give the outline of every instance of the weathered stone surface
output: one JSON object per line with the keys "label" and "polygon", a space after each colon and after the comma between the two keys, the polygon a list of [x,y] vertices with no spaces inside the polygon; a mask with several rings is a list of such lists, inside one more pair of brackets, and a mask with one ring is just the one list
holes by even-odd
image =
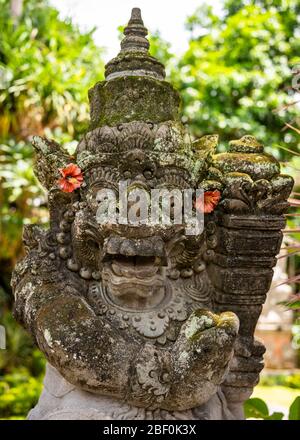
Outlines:
{"label": "weathered stone surface", "polygon": [[[29,418],[72,418],[105,419],[136,418],[189,419],[242,418],[242,403],[251,393],[258,380],[264,349],[252,336],[272,278],[272,269],[281,242],[287,199],[294,183],[289,176],[280,175],[280,167],[275,159],[265,154],[262,146],[251,135],[232,142],[227,153],[216,154],[218,136],[210,135],[192,143],[179,118],[179,100],[177,92],[164,80],[160,64],[149,57],[145,31],[139,12],[135,9],[119,56],[107,68],[107,79],[90,90],[91,127],[79,144],[74,160],[53,141],[36,138],[34,144],[37,151],[36,174],[49,193],[50,230],[29,226],[24,230],[25,257],[16,267],[12,282],[16,300],[15,316],[33,336],[50,363],[41,402]],[[98,205],[97,192],[105,187],[117,194],[119,180],[127,180],[129,189],[142,187],[149,191],[156,188],[219,190],[223,195],[215,211],[206,215],[204,232],[198,235],[187,235],[182,225],[158,225],[99,224],[96,219]],[[84,184],[73,193],[63,193],[58,187],[59,169],[75,161],[84,173]]]}
{"label": "weathered stone surface", "polygon": [[169,83],[152,78],[141,76],[134,76],[130,75],[99,83],[96,84],[89,92],[89,97],[91,108],[91,128],[95,128],[104,125],[115,126],[124,122],[141,121],[162,122],[179,118],[178,110],[179,98],[178,94]]}
{"label": "weathered stone surface", "polygon": [[239,407],[236,407],[232,410],[228,410],[225,396],[220,388],[204,405],[184,411],[167,411],[162,409],[150,410],[146,408],[135,407],[107,396],[101,396],[84,391],[71,385],[48,363],[44,383],[44,388],[38,405],[28,415],[28,420],[122,420],[126,419],[135,420],[218,420],[230,420],[244,417]]}

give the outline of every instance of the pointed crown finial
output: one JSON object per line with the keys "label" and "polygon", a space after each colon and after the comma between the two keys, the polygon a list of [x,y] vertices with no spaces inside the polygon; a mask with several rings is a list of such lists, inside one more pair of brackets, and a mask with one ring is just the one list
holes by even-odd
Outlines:
{"label": "pointed crown finial", "polygon": [[145,28],[141,15],[141,10],[138,8],[133,8],[131,14],[130,20],[124,30],[124,37],[121,43],[121,49],[118,55],[110,61],[109,61],[105,67],[105,77],[108,81],[119,77],[130,76],[141,76],[154,78],[162,81],[165,77],[165,72],[163,64],[149,54],[149,42],[146,37],[149,31]]}
{"label": "pointed crown finial", "polygon": [[121,51],[129,51],[131,50],[147,52],[149,48],[149,43],[146,37],[149,31],[145,27],[141,15],[141,10],[138,8],[133,8],[132,10],[130,19],[127,26],[125,27],[124,32],[125,37],[121,43]]}

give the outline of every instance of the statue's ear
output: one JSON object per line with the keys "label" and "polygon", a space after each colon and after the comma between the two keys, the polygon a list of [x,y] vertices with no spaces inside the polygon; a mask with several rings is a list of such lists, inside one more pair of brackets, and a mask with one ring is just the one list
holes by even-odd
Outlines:
{"label": "statue's ear", "polygon": [[68,210],[68,215],[72,215],[72,205],[76,202],[80,202],[80,196],[78,192],[66,193],[56,188],[54,188],[49,191],[48,196],[48,203],[50,215],[50,223],[52,230],[58,230],[60,222],[64,219],[64,214],[67,215]]}
{"label": "statue's ear", "polygon": [[208,177],[208,170],[211,166],[211,159],[213,154],[215,154],[217,149],[219,136],[215,134],[210,135],[205,135],[200,138],[196,140],[192,143],[192,150],[194,155],[195,161],[195,170],[198,177],[199,183]]}
{"label": "statue's ear", "polygon": [[55,141],[44,138],[38,136],[34,136],[32,142],[34,148],[36,153],[34,167],[34,171],[38,179],[43,186],[48,190],[49,190],[54,186],[60,177],[60,173],[59,169],[66,167],[66,165],[72,161],[71,156],[57,143]]}

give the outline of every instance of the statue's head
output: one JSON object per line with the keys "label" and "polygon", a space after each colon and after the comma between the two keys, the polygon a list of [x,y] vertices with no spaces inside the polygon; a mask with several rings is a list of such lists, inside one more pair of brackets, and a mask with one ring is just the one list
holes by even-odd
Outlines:
{"label": "statue's head", "polygon": [[[178,120],[144,122],[135,120],[114,126],[104,125],[89,132],[78,147],[77,160],[84,172],[85,186],[80,190],[81,200],[80,208],[75,214],[72,230],[73,258],[84,271],[102,279],[103,284],[112,300],[121,305],[141,309],[158,306],[164,299],[168,285],[181,277],[192,278],[195,270],[201,267],[199,249],[202,231],[200,223],[197,231],[187,231],[188,225],[185,219],[189,211],[192,217],[191,221],[196,220],[195,203],[197,179],[191,146],[185,136],[183,128]],[[157,81],[147,77],[141,77],[145,84],[153,81],[152,87],[156,87]],[[153,98],[145,92],[145,100]],[[130,81],[142,79],[130,77]],[[122,77],[122,81],[128,80]]]}

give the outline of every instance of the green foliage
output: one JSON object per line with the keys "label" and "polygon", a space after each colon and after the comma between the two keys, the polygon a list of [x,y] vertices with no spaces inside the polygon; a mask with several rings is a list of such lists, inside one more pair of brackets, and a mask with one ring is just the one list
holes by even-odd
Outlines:
{"label": "green foliage", "polygon": [[42,223],[48,221],[48,215],[46,211],[43,207],[45,203],[45,198],[34,176],[32,166],[32,149],[26,142],[22,141],[17,142],[13,139],[8,139],[5,144],[0,145],[0,228],[4,233],[0,234],[1,259],[10,262],[10,265],[15,263],[16,259],[20,256],[22,250],[21,245],[21,240],[23,225],[30,222],[36,223],[37,222]]}
{"label": "green foliage", "polygon": [[42,389],[42,382],[41,377],[35,378],[30,376],[26,368],[0,378],[0,419],[5,419],[9,418],[13,419],[18,418],[25,418],[29,411],[37,402]]}
{"label": "green foliage", "polygon": [[89,122],[87,94],[88,89],[97,81],[103,79],[103,63],[100,50],[93,41],[93,32],[82,33],[71,21],[64,21],[59,18],[57,10],[49,6],[47,0],[24,0],[22,14],[16,23],[11,16],[9,0],[0,0],[0,26],[1,30],[0,51],[0,194],[0,229],[1,265],[0,274],[1,284],[7,289],[11,269],[21,252],[21,238],[23,225],[29,222],[47,222],[47,214],[43,207],[45,200],[42,192],[33,175],[32,166],[32,149],[28,139],[34,134],[46,135],[66,144],[74,141],[86,128]]}
{"label": "green foliage", "polygon": [[241,2],[226,2],[225,9],[229,8],[228,13],[220,17],[215,16],[211,6],[202,6],[187,22],[187,27],[191,33],[189,48],[179,63],[177,70],[181,72],[176,82],[182,93],[184,104],[184,113],[196,137],[206,133],[220,132],[224,141],[242,136],[246,133],[252,133],[268,146],[273,145],[272,153],[282,157],[287,156],[285,152],[279,152],[274,146],[286,143],[293,149],[297,144],[297,134],[290,131],[285,134],[281,131],[285,121],[292,121],[297,109],[290,107],[285,112],[277,110],[291,102],[286,89],[292,85],[292,67],[300,61],[299,55],[300,43],[297,33],[297,1],[289,1],[289,9],[282,12],[285,1],[283,0],[268,8],[268,2],[245,1]]}
{"label": "green foliage", "polygon": [[43,132],[46,127],[53,129],[58,126],[66,133],[75,137],[85,129],[88,121],[88,113],[87,92],[88,88],[103,77],[103,63],[101,59],[101,51],[95,46],[92,36],[93,32],[81,33],[77,27],[69,21],[63,21],[59,19],[57,11],[48,5],[47,0],[24,0],[23,14],[16,26],[9,14],[10,0],[0,0],[0,24],[1,30],[0,53],[0,137],[15,135],[24,139],[33,133]]}
{"label": "green foliage", "polygon": [[263,386],[283,386],[294,389],[300,389],[300,374],[270,374],[268,375],[263,375],[260,380],[260,385]]}
{"label": "green foliage", "polygon": [[5,327],[6,331],[6,340],[7,350],[0,350],[0,419],[24,419],[29,411],[37,402],[42,389],[42,380],[45,369],[45,360],[42,354],[34,345],[31,339],[24,329],[18,325],[11,315],[7,310],[1,322]]}
{"label": "green foliage", "polygon": [[298,396],[294,401],[290,407],[289,412],[289,420],[300,420],[300,396]]}
{"label": "green foliage", "polygon": [[171,51],[171,45],[167,42],[161,38],[161,35],[159,31],[153,32],[155,33],[150,33],[149,37],[150,47],[150,55],[162,61],[166,68],[166,75],[169,80],[174,81],[174,74],[176,70],[176,60],[173,53]]}
{"label": "green foliage", "polygon": [[262,399],[258,398],[251,398],[253,399],[249,399],[244,403],[244,407],[245,417],[248,418],[254,418],[268,420],[281,420],[283,417],[283,413],[275,412],[270,415],[269,410],[266,404]]}
{"label": "green foliage", "polygon": [[[247,400],[244,404],[244,411],[246,419],[251,419],[256,418],[254,419],[273,420],[283,420],[284,414],[280,412],[275,412],[269,415],[269,410],[266,404],[262,399],[258,398],[252,398]],[[300,396],[298,396],[292,403],[289,409],[289,413],[288,420],[300,420]]]}
{"label": "green foliage", "polygon": [[38,376],[44,373],[45,365],[45,361],[43,355],[35,347],[31,339],[26,331],[16,323],[10,312],[5,312],[2,322],[6,330],[6,340],[7,350],[0,350],[0,375],[6,373],[11,373],[17,368],[25,368],[32,376]]}

